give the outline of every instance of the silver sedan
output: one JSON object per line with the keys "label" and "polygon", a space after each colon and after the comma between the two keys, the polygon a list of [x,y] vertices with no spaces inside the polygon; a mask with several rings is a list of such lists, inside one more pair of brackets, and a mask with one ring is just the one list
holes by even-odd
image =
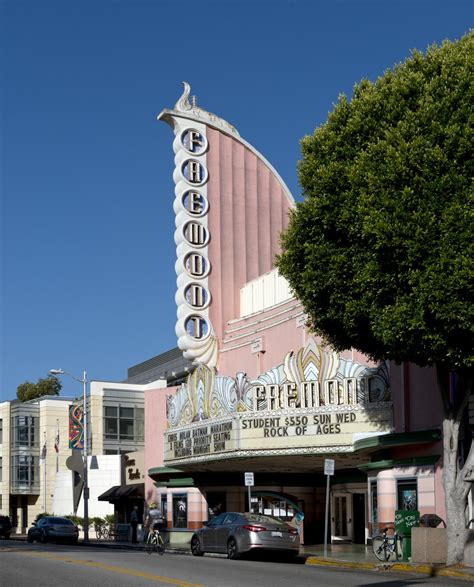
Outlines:
{"label": "silver sedan", "polygon": [[227,553],[228,558],[235,559],[244,553],[257,549],[262,549],[280,551],[296,556],[299,552],[300,543],[298,531],[287,523],[278,518],[258,514],[226,512],[214,517],[209,522],[205,522],[203,527],[195,532],[191,540],[191,551],[194,556],[201,556],[206,552]]}

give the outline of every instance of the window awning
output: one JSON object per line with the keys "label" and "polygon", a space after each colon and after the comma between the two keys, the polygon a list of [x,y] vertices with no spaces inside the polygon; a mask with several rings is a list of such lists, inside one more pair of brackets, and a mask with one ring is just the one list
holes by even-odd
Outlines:
{"label": "window awning", "polygon": [[109,489],[98,497],[98,500],[101,501],[115,502],[124,499],[144,499],[144,483],[137,484],[127,485],[122,485],[114,486]]}

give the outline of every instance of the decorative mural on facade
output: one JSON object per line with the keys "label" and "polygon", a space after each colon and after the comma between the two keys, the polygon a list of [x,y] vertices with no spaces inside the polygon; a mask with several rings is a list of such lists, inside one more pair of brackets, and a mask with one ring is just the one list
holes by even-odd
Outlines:
{"label": "decorative mural on facade", "polygon": [[69,449],[78,449],[82,450],[84,447],[84,436],[83,415],[83,410],[82,406],[73,404],[69,408]]}
{"label": "decorative mural on facade", "polygon": [[311,451],[326,450],[328,446],[349,450],[356,435],[362,436],[391,431],[392,418],[388,369],[386,363],[374,368],[341,357],[338,353],[325,350],[312,337],[303,349],[287,354],[282,364],[251,380],[243,373],[238,373],[235,378],[218,375],[214,369],[201,365],[191,374],[174,396],[168,398],[168,430],[165,436],[165,461],[169,462],[185,458],[211,458],[215,455],[237,451],[270,450],[281,448],[306,449]]}

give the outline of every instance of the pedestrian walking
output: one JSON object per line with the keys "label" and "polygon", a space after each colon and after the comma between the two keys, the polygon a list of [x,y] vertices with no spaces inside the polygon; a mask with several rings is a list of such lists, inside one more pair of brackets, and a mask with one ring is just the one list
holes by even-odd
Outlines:
{"label": "pedestrian walking", "polygon": [[138,506],[134,506],[133,510],[132,510],[130,518],[130,522],[132,530],[132,538],[131,542],[134,543],[138,543],[137,537],[138,517]]}

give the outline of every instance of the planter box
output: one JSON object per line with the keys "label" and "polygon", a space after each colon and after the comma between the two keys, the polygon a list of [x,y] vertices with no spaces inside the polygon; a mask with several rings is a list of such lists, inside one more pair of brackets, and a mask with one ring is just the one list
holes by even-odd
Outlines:
{"label": "planter box", "polygon": [[466,530],[466,539],[464,557],[464,564],[467,566],[474,567],[474,530]]}
{"label": "planter box", "polygon": [[418,563],[437,563],[446,564],[447,556],[447,534],[445,528],[412,527],[412,545],[411,562]]}
{"label": "planter box", "polygon": [[172,548],[182,548],[186,549],[190,548],[190,544],[191,538],[194,532],[193,530],[183,529],[162,529],[161,532],[165,540],[165,543]]}

